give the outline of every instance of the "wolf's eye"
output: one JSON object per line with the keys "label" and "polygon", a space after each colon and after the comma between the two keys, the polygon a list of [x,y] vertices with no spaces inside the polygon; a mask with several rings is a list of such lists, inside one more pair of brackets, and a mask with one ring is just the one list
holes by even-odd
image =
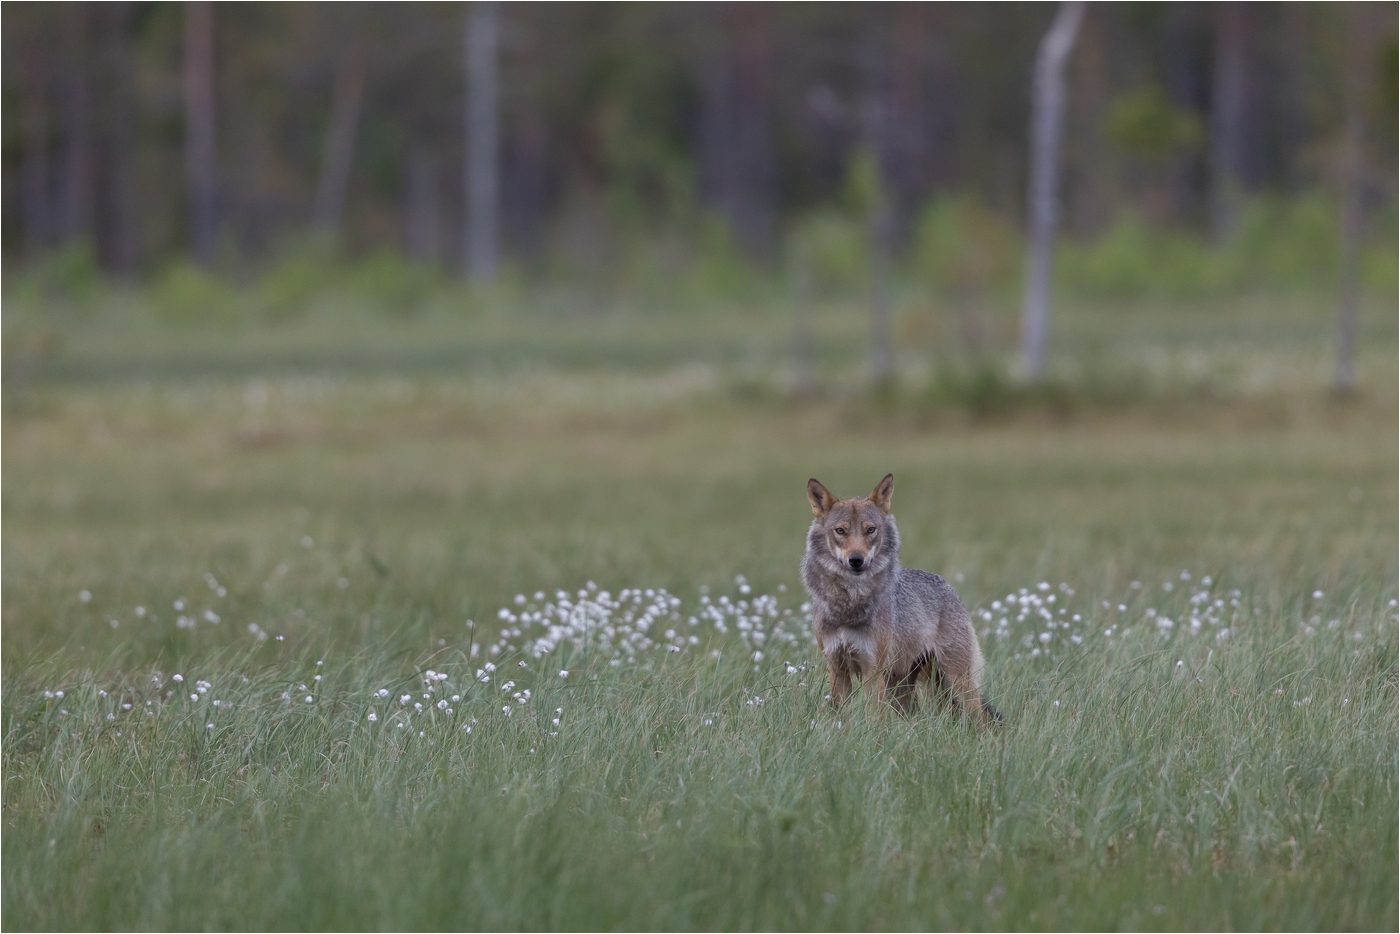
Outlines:
{"label": "wolf's eye", "polygon": [[847,530],[843,527],[839,526],[833,530],[835,534],[839,536],[843,536],[847,534]]}
{"label": "wolf's eye", "polygon": [[872,525],[870,526],[866,526],[865,530],[865,534],[868,536],[874,535],[876,531],[876,527]]}

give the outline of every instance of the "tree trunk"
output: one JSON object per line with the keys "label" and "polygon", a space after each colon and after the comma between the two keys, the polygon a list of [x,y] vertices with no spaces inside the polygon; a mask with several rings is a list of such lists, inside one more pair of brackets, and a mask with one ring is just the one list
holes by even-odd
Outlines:
{"label": "tree trunk", "polygon": [[721,33],[715,36],[701,68],[699,195],[704,205],[726,219],[740,247],[756,258],[770,257],[777,234],[777,168],[771,136],[772,124],[769,112],[771,51],[768,40],[768,11],[758,5],[724,7]]}
{"label": "tree trunk", "polygon": [[321,172],[314,201],[313,224],[318,233],[331,237],[339,235],[351,169],[365,82],[366,56],[362,39],[357,35],[350,42],[337,65],[330,123],[325,141]]}
{"label": "tree trunk", "polygon": [[63,92],[63,170],[59,218],[61,239],[66,242],[88,239],[92,234],[94,175],[91,92],[88,73],[89,53],[86,33],[88,9],[84,4],[74,3],[63,9],[62,28],[66,62]]}
{"label": "tree trunk", "polygon": [[215,105],[213,59],[213,5],[207,0],[192,0],[184,6],[184,53],[183,72],[185,115],[185,163],[189,187],[190,235],[195,259],[203,266],[213,261],[217,242],[215,147]]}
{"label": "tree trunk", "polygon": [[810,246],[804,238],[799,237],[793,245],[791,269],[793,296],[792,337],[793,372],[793,395],[800,397],[810,395],[814,388],[812,357],[812,326],[810,305],[813,295],[813,272]]}
{"label": "tree trunk", "polygon": [[25,253],[31,259],[36,257],[49,245],[52,226],[49,171],[49,111],[47,99],[47,83],[46,55],[43,47],[44,31],[37,17],[30,15],[34,27],[20,54],[23,79],[21,89],[21,129],[23,141],[23,157],[22,170]]}
{"label": "tree trunk", "polygon": [[104,262],[121,275],[131,275],[138,265],[141,239],[141,222],[137,175],[138,141],[138,113],[130,33],[132,3],[119,2],[102,5],[105,14],[104,31],[104,130],[103,214],[105,221],[99,230]]}
{"label": "tree trunk", "polygon": [[1241,167],[1245,145],[1246,121],[1248,16],[1247,4],[1242,2],[1225,2],[1216,7],[1217,24],[1210,124],[1210,223],[1212,239],[1217,246],[1223,246],[1234,233],[1238,217],[1241,188]]}
{"label": "tree trunk", "polygon": [[408,186],[408,219],[406,237],[409,256],[416,261],[424,263],[435,263],[440,257],[440,234],[438,188],[438,164],[432,153],[424,149],[417,149],[409,161]]}
{"label": "tree trunk", "polygon": [[472,5],[467,18],[464,55],[467,86],[465,185],[466,202],[465,265],[469,278],[484,283],[492,282],[496,274],[498,262],[498,224],[499,202],[498,144],[499,128],[498,93],[498,53],[500,22],[498,4],[489,0],[479,0]]}
{"label": "tree trunk", "polygon": [[1028,379],[1037,380],[1043,375],[1048,331],[1048,305],[1052,248],[1058,212],[1059,153],[1065,107],[1064,68],[1073,46],[1085,11],[1085,4],[1079,0],[1060,4],[1054,21],[1040,43],[1033,74],[1028,207],[1029,223],[1027,277],[1022,319],[1021,365]]}
{"label": "tree trunk", "polygon": [[869,221],[870,261],[870,292],[871,364],[872,379],[877,390],[888,389],[894,380],[893,324],[892,319],[892,259],[895,219],[894,209],[882,183],[876,204],[872,208]]}
{"label": "tree trunk", "polygon": [[1340,237],[1339,298],[1336,338],[1337,361],[1333,384],[1335,392],[1345,395],[1355,391],[1357,383],[1355,359],[1361,294],[1360,259],[1364,229],[1366,106],[1372,56],[1369,18],[1363,5],[1353,4],[1349,10],[1347,52],[1344,79],[1346,117],[1342,181],[1343,189]]}

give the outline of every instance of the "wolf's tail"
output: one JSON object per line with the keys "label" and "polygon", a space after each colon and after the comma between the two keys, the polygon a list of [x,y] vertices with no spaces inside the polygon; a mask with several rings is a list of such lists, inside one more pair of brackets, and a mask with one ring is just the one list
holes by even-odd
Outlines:
{"label": "wolf's tail", "polygon": [[998,723],[1005,721],[1003,717],[987,700],[982,700],[982,707],[989,720]]}

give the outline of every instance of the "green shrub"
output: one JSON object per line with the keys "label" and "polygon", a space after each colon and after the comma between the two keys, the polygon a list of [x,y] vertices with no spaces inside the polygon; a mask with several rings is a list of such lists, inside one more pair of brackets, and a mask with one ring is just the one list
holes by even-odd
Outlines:
{"label": "green shrub", "polygon": [[963,196],[947,196],[932,201],[920,215],[914,232],[911,260],[920,277],[940,291],[956,296],[964,296],[1015,284],[1021,265],[1023,246],[1011,225],[973,199]]}
{"label": "green shrub", "polygon": [[345,271],[334,251],[328,247],[312,243],[287,248],[260,279],[256,289],[257,301],[260,311],[268,318],[274,320],[287,320],[303,315],[317,297],[332,290],[344,280]]}
{"label": "green shrub", "polygon": [[224,280],[215,275],[188,262],[182,262],[170,266],[154,285],[150,293],[151,307],[157,318],[164,323],[179,326],[215,325],[230,326],[236,324],[241,316],[241,307],[237,296]]}
{"label": "green shrub", "polygon": [[443,284],[442,274],[430,265],[407,262],[399,251],[386,249],[375,253],[351,267],[343,279],[346,295],[392,317],[406,317],[419,313]]}
{"label": "green shrub", "polygon": [[850,294],[865,288],[868,281],[869,257],[865,224],[846,214],[834,211],[821,211],[811,215],[794,227],[788,243],[790,263],[806,264],[810,275],[812,288],[819,294]]}
{"label": "green shrub", "polygon": [[1057,252],[1056,275],[1058,284],[1066,290],[1086,297],[1121,298],[1147,295],[1174,298],[1196,298],[1232,289],[1241,283],[1237,257],[1229,252],[1212,250],[1202,237],[1178,231],[1152,230],[1137,216],[1125,215],[1094,242],[1064,241]]}
{"label": "green shrub", "polygon": [[92,308],[104,289],[102,275],[90,245],[82,243],[55,250],[45,254],[11,278],[12,296],[24,305],[42,308],[58,305],[70,310],[85,311]]}

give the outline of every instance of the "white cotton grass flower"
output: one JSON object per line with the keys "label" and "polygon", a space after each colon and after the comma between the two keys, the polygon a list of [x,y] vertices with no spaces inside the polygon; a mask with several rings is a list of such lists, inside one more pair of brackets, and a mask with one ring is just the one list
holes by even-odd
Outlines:
{"label": "white cotton grass flower", "polygon": [[314,697],[308,694],[303,701],[308,704],[314,703]]}
{"label": "white cotton grass flower", "polygon": [[368,712],[367,718],[368,722],[372,723],[377,722],[378,718],[377,713],[372,710]]}
{"label": "white cotton grass flower", "polygon": [[1313,591],[1312,598],[1315,600],[1320,600],[1324,599],[1325,594],[1321,589]]}
{"label": "white cotton grass flower", "polygon": [[193,693],[189,696],[191,701],[198,701],[201,696],[197,693]]}
{"label": "white cotton grass flower", "polygon": [[562,679],[567,679],[569,676],[569,671],[566,669],[561,669],[557,675]]}
{"label": "white cotton grass flower", "polygon": [[90,591],[86,589],[83,589],[79,591],[78,597],[81,603],[89,603],[92,599],[92,595]]}
{"label": "white cotton grass flower", "polygon": [[172,676],[172,680],[177,683],[183,682],[183,675],[177,673]]}
{"label": "white cotton grass flower", "polygon": [[181,613],[185,608],[186,604],[184,598],[177,598],[172,605],[174,610]]}
{"label": "white cotton grass flower", "polygon": [[390,691],[386,688],[381,688],[376,692],[376,696],[383,698],[390,696]]}
{"label": "white cotton grass flower", "polygon": [[412,698],[410,694],[402,694],[399,699],[402,706],[406,706]]}
{"label": "white cotton grass flower", "polygon": [[447,709],[448,704],[448,700],[440,700],[436,705],[439,710],[443,710]]}

